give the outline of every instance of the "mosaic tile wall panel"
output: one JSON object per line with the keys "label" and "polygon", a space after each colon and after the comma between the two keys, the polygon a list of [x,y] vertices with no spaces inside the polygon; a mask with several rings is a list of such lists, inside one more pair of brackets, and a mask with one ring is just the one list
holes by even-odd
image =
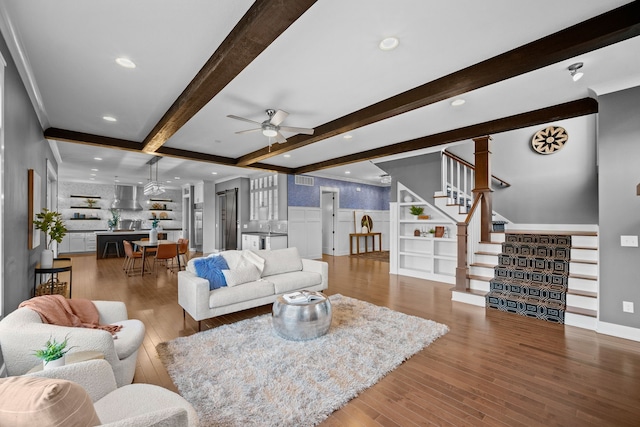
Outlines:
{"label": "mosaic tile wall panel", "polygon": [[564,316],[566,305],[566,294],[568,282],[571,240],[570,236],[523,234],[507,234],[499,258],[499,265],[494,268],[494,278],[490,283],[490,291],[486,297],[486,307],[525,316],[537,318],[557,323],[564,323]]}
{"label": "mosaic tile wall panel", "polygon": [[295,175],[288,175],[287,180],[288,206],[305,207],[320,207],[320,187],[339,188],[339,208],[344,209],[379,210],[389,210],[390,192],[390,187],[386,187],[350,182],[318,177],[314,177],[314,186],[295,185]]}

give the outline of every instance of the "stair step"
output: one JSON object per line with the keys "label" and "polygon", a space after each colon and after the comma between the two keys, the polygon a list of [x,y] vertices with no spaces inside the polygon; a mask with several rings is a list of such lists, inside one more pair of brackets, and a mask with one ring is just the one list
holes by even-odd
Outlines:
{"label": "stair step", "polygon": [[492,280],[494,278],[492,277],[482,276],[469,274],[467,277],[468,279],[473,280],[485,281],[488,282]]}
{"label": "stair step", "polygon": [[597,276],[578,274],[571,274],[570,272],[569,277],[569,278],[573,278],[580,279],[597,281],[598,279],[598,277]]}
{"label": "stair step", "polygon": [[598,249],[598,247],[588,246],[572,246],[572,249],[587,250],[592,250],[597,251]]}
{"label": "stair step", "polygon": [[594,265],[598,265],[598,261],[594,260],[576,259],[571,259],[570,262],[574,263],[587,264]]}
{"label": "stair step", "polygon": [[507,233],[512,234],[548,234],[552,235],[573,236],[589,236],[591,237],[598,236],[598,233],[595,231],[571,231],[549,230],[515,230],[506,230]]}
{"label": "stair step", "polygon": [[479,267],[492,269],[497,266],[495,264],[479,263],[473,263],[469,265],[473,267]]}
{"label": "stair step", "polygon": [[565,310],[566,313],[569,313],[581,315],[596,318],[597,316],[597,311],[575,307],[569,306],[567,306]]}
{"label": "stair step", "polygon": [[596,298],[598,297],[598,293],[596,292],[589,291],[576,289],[567,289],[567,294],[575,295],[580,296]]}
{"label": "stair step", "polygon": [[496,256],[500,254],[500,253],[489,252],[485,251],[476,251],[475,254],[477,255],[481,255]]}

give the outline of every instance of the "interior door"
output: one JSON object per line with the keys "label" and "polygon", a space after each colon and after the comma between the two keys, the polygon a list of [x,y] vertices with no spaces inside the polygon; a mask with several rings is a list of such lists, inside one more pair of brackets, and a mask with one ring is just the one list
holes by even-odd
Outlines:
{"label": "interior door", "polygon": [[324,192],[321,194],[322,214],[322,253],[333,256],[335,252],[335,193],[331,192]]}

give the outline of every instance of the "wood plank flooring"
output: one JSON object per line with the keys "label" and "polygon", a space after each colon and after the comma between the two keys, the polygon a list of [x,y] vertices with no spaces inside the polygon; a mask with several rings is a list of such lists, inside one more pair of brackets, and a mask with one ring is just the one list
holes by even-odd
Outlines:
{"label": "wood plank flooring", "polygon": [[[328,294],[338,293],[449,325],[450,332],[416,355],[329,417],[322,425],[328,426],[640,426],[640,343],[598,334],[592,331],[531,319],[450,301],[450,285],[389,274],[387,262],[344,256],[326,258],[330,273]],[[141,319],[146,324],[146,335],[139,357],[134,381],[156,384],[177,391],[157,355],[155,348],[161,342],[196,333],[197,323],[190,318],[183,322],[182,309],[177,303],[177,275],[161,271],[156,275],[127,277],[122,270],[122,259],[96,260],[94,255],[73,256],[73,298],[121,300],[127,303],[129,317]],[[202,330],[270,312],[270,305],[205,321]]]}

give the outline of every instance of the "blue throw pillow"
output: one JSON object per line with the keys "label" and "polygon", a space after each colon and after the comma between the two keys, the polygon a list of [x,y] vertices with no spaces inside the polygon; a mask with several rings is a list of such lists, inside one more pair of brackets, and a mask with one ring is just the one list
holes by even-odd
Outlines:
{"label": "blue throw pillow", "polygon": [[213,257],[201,258],[194,260],[194,266],[198,277],[204,278],[209,281],[210,290],[217,289],[221,287],[227,286],[226,280],[222,270],[228,270],[229,267],[224,258],[218,255]]}

